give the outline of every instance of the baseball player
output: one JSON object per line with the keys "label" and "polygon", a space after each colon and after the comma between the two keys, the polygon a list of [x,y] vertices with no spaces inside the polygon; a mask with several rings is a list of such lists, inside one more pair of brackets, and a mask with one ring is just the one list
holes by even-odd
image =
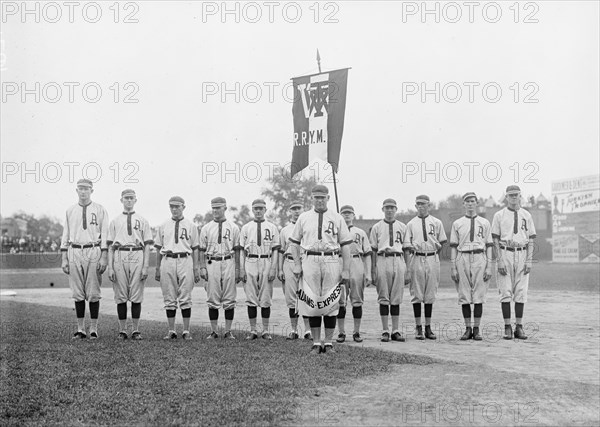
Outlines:
{"label": "baseball player", "polygon": [[212,339],[218,338],[218,326],[219,308],[223,307],[225,314],[225,339],[236,339],[230,330],[233,321],[237,294],[236,283],[241,282],[245,274],[240,261],[240,253],[242,248],[240,244],[240,230],[236,225],[226,219],[225,214],[227,207],[225,198],[217,197],[211,200],[211,206],[214,220],[202,227],[200,234],[200,253],[201,277],[207,281],[206,287],[208,311],[212,332],[207,338]]}
{"label": "baseball player", "polygon": [[510,300],[514,301],[515,308],[516,326],[514,334],[514,338],[521,339],[527,339],[522,326],[522,319],[527,296],[530,273],[532,265],[533,247],[533,240],[536,236],[536,231],[530,213],[520,207],[521,190],[516,184],[506,187],[506,196],[507,206],[494,215],[492,223],[492,236],[498,264],[498,273],[497,280],[505,326],[505,332],[504,339],[509,340],[513,338],[513,333],[511,323],[511,313]]}
{"label": "baseball player", "polygon": [[[314,210],[305,212],[300,215],[289,240],[292,244],[291,251],[294,261],[293,273],[299,279],[303,274],[303,280],[313,293],[319,296],[325,295],[335,287],[341,281],[345,284],[349,279],[349,244],[353,242],[345,222],[340,214],[327,209],[327,203],[330,197],[326,186],[316,185],[311,191]],[[323,318],[325,330],[325,340],[321,343],[321,330],[322,318],[318,316],[309,317],[309,322],[313,338],[312,354],[316,354],[330,352],[335,353],[332,343],[339,303],[332,304],[331,310]],[[341,248],[343,259],[343,269],[340,277],[339,254]],[[304,258],[299,257],[301,249],[305,254]]]}
{"label": "baseball player", "polygon": [[[299,338],[298,331],[298,315],[296,311],[297,301],[298,281],[292,270],[294,265],[293,258],[291,254],[289,238],[300,215],[303,211],[304,203],[296,201],[291,203],[288,209],[291,215],[291,222],[280,231],[280,244],[278,262],[279,262],[278,277],[282,283],[287,307],[289,312],[290,321],[292,330],[286,338],[288,340],[294,340]],[[308,316],[303,316],[305,330],[304,339],[312,340]]]}
{"label": "baseball player", "polygon": [[112,220],[109,227],[107,240],[108,248],[108,277],[113,282],[114,298],[117,305],[117,311],[120,329],[118,339],[127,339],[128,335],[126,330],[127,310],[127,301],[131,301],[131,316],[133,325],[132,340],[142,340],[139,330],[139,324],[145,284],[148,274],[148,268],[151,246],[154,242],[148,221],[133,210],[137,200],[135,191],[131,189],[122,190],[120,201],[123,205],[123,213]]}
{"label": "baseball player", "polygon": [[106,210],[100,205],[92,201],[93,183],[87,179],[80,179],[77,183],[76,190],[78,197],[78,203],[67,209],[61,243],[62,261],[62,271],[69,276],[69,282],[75,304],[78,329],[72,339],[82,339],[87,338],[85,330],[85,301],[89,301],[90,319],[90,339],[98,339],[98,327],[99,308],[101,296],[101,277],[107,266],[107,241],[109,218]]}
{"label": "baseball player", "polygon": [[[453,222],[450,235],[451,261],[451,278],[455,282],[458,294],[458,302],[461,306],[466,328],[461,340],[482,340],[479,329],[491,272],[492,249],[493,245],[491,234],[491,226],[488,220],[477,215],[476,210],[478,200],[476,194],[472,192],[468,192],[462,197],[466,215]],[[474,327],[471,327],[471,304],[474,304]]]}
{"label": "baseball player", "polygon": [[364,230],[354,226],[353,223],[355,217],[354,208],[349,205],[345,205],[339,210],[347,226],[353,241],[349,246],[351,259],[350,258],[349,282],[342,286],[342,291],[337,319],[339,333],[336,341],[340,343],[344,342],[346,338],[345,327],[345,322],[346,308],[348,296],[350,300],[354,322],[353,340],[356,342],[364,341],[360,335],[360,328],[362,317],[362,308],[364,300],[364,290],[365,282],[371,285],[371,246],[367,235]]}
{"label": "baseball player", "polygon": [[[410,291],[416,325],[416,333],[415,338],[419,340],[430,339],[435,340],[436,336],[431,329],[431,320],[433,305],[435,301],[440,278],[440,268],[439,253],[443,245],[447,240],[442,222],[429,214],[430,206],[430,198],[426,195],[421,195],[416,198],[416,207],[418,215],[407,224],[405,245],[410,251],[409,258],[407,262],[409,272],[411,279]],[[425,329],[425,337],[423,337],[421,319],[421,303],[424,303],[426,324]]]}
{"label": "baseball player", "polygon": [[160,282],[168,324],[169,331],[164,340],[177,339],[177,334],[175,328],[175,318],[178,305],[181,310],[183,321],[183,328],[182,339],[191,341],[190,326],[192,299],[192,291],[195,283],[199,282],[200,277],[198,269],[198,251],[199,247],[198,230],[195,224],[183,216],[185,205],[184,199],[178,196],[174,196],[169,199],[169,206],[172,217],[160,226],[157,233],[155,245],[157,252],[157,262],[155,280]]}
{"label": "baseball player", "polygon": [[244,225],[241,230],[240,237],[240,244],[244,249],[241,254],[241,263],[246,274],[244,282],[244,288],[246,295],[250,328],[250,333],[245,339],[252,340],[259,338],[256,327],[257,319],[257,307],[261,307],[261,315],[263,327],[262,338],[272,340],[272,336],[269,332],[269,322],[273,289],[273,282],[277,274],[279,241],[279,232],[276,226],[270,222],[265,220],[266,204],[263,199],[257,199],[252,202],[252,209],[254,220]]}
{"label": "baseball player", "polygon": [[377,284],[378,300],[383,332],[381,338],[381,342],[389,342],[390,336],[388,322],[388,317],[391,311],[392,323],[392,331],[391,340],[402,342],[406,341],[399,329],[400,305],[403,299],[404,285],[408,278],[406,266],[404,259],[404,248],[406,225],[395,219],[397,204],[395,200],[389,198],[384,200],[382,208],[385,218],[373,226],[370,233],[370,244],[376,255],[372,257],[373,282]]}

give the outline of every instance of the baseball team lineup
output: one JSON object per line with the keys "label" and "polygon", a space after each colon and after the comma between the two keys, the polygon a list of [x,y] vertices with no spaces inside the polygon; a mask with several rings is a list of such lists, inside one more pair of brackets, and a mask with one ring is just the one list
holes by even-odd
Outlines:
{"label": "baseball team lineup", "polygon": [[[480,327],[490,279],[496,277],[504,325],[504,339],[527,339],[523,325],[536,230],[530,212],[520,207],[521,189],[514,184],[505,189],[506,207],[495,213],[491,222],[475,213],[479,201],[475,193],[467,192],[462,196],[464,215],[454,221],[448,237],[441,221],[430,214],[431,200],[425,193],[415,197],[416,216],[405,224],[395,219],[399,207],[393,198],[384,199],[381,208],[384,217],[367,232],[354,225],[355,213],[352,205],[342,205],[339,213],[327,207],[330,197],[327,186],[317,184],[311,190],[312,209],[305,211],[303,201],[288,201],[289,223],[280,229],[265,218],[267,204],[262,198],[252,201],[253,219],[240,228],[226,217],[227,201],[222,196],[211,199],[213,219],[200,228],[184,216],[185,201],[180,195],[169,198],[170,217],[158,227],[154,236],[147,220],[135,211],[136,193],[131,189],[122,190],[121,197],[123,212],[111,219],[103,206],[92,201],[93,183],[88,178],[77,181],[77,203],[67,209],[61,243],[62,269],[67,276],[75,305],[77,330],[72,339],[88,339],[85,322],[86,302],[90,312],[89,339],[97,340],[102,274],[106,271],[113,288],[119,326],[118,339],[143,340],[139,325],[152,248],[156,248],[156,268],[154,280],[160,284],[168,328],[165,340],[179,339],[175,325],[177,309],[181,311],[183,325],[182,340],[191,340],[192,293],[196,284],[203,280],[211,332],[205,339],[236,340],[232,328],[238,296],[238,284],[242,283],[250,328],[245,340],[274,339],[269,331],[275,277],[282,282],[291,331],[285,339],[300,340],[299,319],[304,323],[304,339],[311,342],[311,354],[335,353],[334,343],[345,343],[347,306],[352,308],[352,340],[360,344],[365,287],[375,286],[381,322],[381,342],[407,341],[400,329],[400,311],[404,296],[404,287],[408,287],[415,325],[415,340],[437,340],[432,328],[433,310],[440,282],[440,252],[445,244],[450,246],[451,279],[455,285],[466,328],[461,340],[482,341]],[[133,332],[129,335],[126,328],[129,301]],[[219,331],[219,312],[222,308],[225,321],[224,334]],[[259,308],[262,328],[257,327]],[[514,305],[515,327],[513,331],[512,310]]]}

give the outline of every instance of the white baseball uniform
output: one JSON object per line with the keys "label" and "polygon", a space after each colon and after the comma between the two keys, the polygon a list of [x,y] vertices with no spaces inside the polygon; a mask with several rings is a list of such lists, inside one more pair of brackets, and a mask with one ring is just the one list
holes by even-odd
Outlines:
{"label": "white baseball uniform", "polygon": [[[353,239],[350,245],[350,254],[351,258],[350,262],[349,283],[342,287],[342,292],[340,298],[340,306],[346,306],[349,295],[351,307],[359,307],[363,305],[364,299],[364,295],[365,273],[366,269],[364,257],[372,253],[369,239],[365,231],[351,224],[348,228],[350,235]],[[340,269],[343,268],[341,254],[340,256]]]}
{"label": "white baseball uniform", "polygon": [[405,279],[406,267],[403,255],[403,247],[406,237],[406,225],[399,221],[395,220],[391,222],[383,219],[372,227],[370,235],[370,244],[377,257],[377,278],[378,304],[383,305],[401,305],[403,297]]}

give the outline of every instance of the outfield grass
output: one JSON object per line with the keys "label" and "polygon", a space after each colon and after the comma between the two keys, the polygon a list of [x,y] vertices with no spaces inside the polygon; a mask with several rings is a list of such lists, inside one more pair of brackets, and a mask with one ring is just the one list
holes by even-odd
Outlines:
{"label": "outfield grass", "polygon": [[204,425],[273,425],[293,421],[300,403],[317,393],[317,389],[326,386],[340,386],[366,376],[389,372],[394,366],[406,364],[424,365],[436,363],[429,358],[348,346],[337,346],[338,354],[309,355],[309,344],[301,340],[290,342],[276,335],[272,342],[261,340],[247,342],[239,335],[237,341],[208,341],[196,329],[194,341],[163,341],[164,326],[162,322],[144,322],[143,329],[146,339],[142,341],[116,341],[114,327],[115,316],[104,316],[100,325],[100,340],[70,340],[75,331],[73,311],[39,305],[2,301],[0,319],[1,335],[0,360],[1,366],[0,425],[85,424],[122,425],[140,424],[163,425],[197,424]]}

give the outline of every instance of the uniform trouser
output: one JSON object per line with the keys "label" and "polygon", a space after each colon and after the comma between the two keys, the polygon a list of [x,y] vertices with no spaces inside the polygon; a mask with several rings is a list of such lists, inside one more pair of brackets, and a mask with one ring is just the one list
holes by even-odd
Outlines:
{"label": "uniform trouser", "polygon": [[512,301],[520,303],[526,303],[529,283],[529,275],[522,274],[527,258],[527,251],[525,250],[512,252],[504,249],[500,249],[500,254],[506,267],[507,274],[504,276],[496,272],[498,288],[501,302],[508,302]]}
{"label": "uniform trouser", "polygon": [[[306,255],[302,262],[302,273],[306,283],[315,294],[319,296],[323,296],[337,285],[341,279],[339,258],[336,254],[332,256],[328,255],[324,256],[316,255]],[[331,310],[324,316],[337,316],[340,303],[332,304]]]}
{"label": "uniform trouser", "polygon": [[212,260],[207,264],[208,280],[206,285],[207,297],[207,304],[210,309],[217,309],[222,308],[226,310],[235,308],[237,294],[237,290],[235,280],[235,262],[232,258],[221,261]]}
{"label": "uniform trouser", "polygon": [[298,280],[293,273],[294,261],[286,258],[283,263],[283,270],[285,279],[284,288],[284,292],[287,308],[292,309],[296,308],[297,302]]}
{"label": "uniform trouser", "polygon": [[400,305],[403,300],[403,296],[405,279],[406,267],[403,256],[391,257],[387,257],[376,255],[372,256],[378,256],[377,261],[377,278],[378,304],[383,305]]}
{"label": "uniform trouser", "polygon": [[456,287],[458,294],[458,305],[471,304],[481,304],[486,302],[486,296],[489,282],[484,282],[484,275],[487,263],[487,256],[485,252],[477,254],[463,253],[459,252],[456,261],[459,278],[459,281]]}
{"label": "uniform trouser", "polygon": [[97,246],[90,248],[68,248],[69,270],[69,284],[72,292],[72,296],[75,301],[84,301],[95,302],[101,300],[101,284],[102,278],[98,271],[98,265],[101,255],[101,248]]}
{"label": "uniform trouser", "polygon": [[164,303],[164,308],[168,310],[177,309],[178,304],[180,309],[192,308],[192,292],[194,285],[193,262],[190,256],[183,258],[173,258],[164,256],[162,259],[160,270],[161,275],[160,280]]}
{"label": "uniform trouser", "polygon": [[412,274],[410,287],[411,301],[412,304],[418,303],[433,304],[436,298],[440,277],[440,265],[439,258],[437,254],[430,256],[423,256],[415,254],[412,259]]}
{"label": "uniform trouser", "polygon": [[114,268],[116,279],[113,283],[114,297],[116,303],[118,304],[130,301],[133,303],[142,303],[145,283],[141,278],[144,256],[144,250],[132,251],[122,251],[116,250],[114,257]]}
{"label": "uniform trouser", "polygon": [[[351,257],[350,263],[349,282],[342,287],[342,291],[340,297],[340,306],[346,306],[348,297],[349,297],[351,306],[354,307],[359,307],[363,305],[364,299],[364,278],[365,270],[363,258],[362,257]],[[340,259],[340,272],[343,266],[341,258]]]}
{"label": "uniform trouser", "polygon": [[268,280],[268,277],[271,266],[272,258],[252,258],[246,257],[245,268],[247,279],[244,285],[244,290],[246,294],[246,302],[248,306],[265,308],[271,306],[273,291],[273,282]]}

